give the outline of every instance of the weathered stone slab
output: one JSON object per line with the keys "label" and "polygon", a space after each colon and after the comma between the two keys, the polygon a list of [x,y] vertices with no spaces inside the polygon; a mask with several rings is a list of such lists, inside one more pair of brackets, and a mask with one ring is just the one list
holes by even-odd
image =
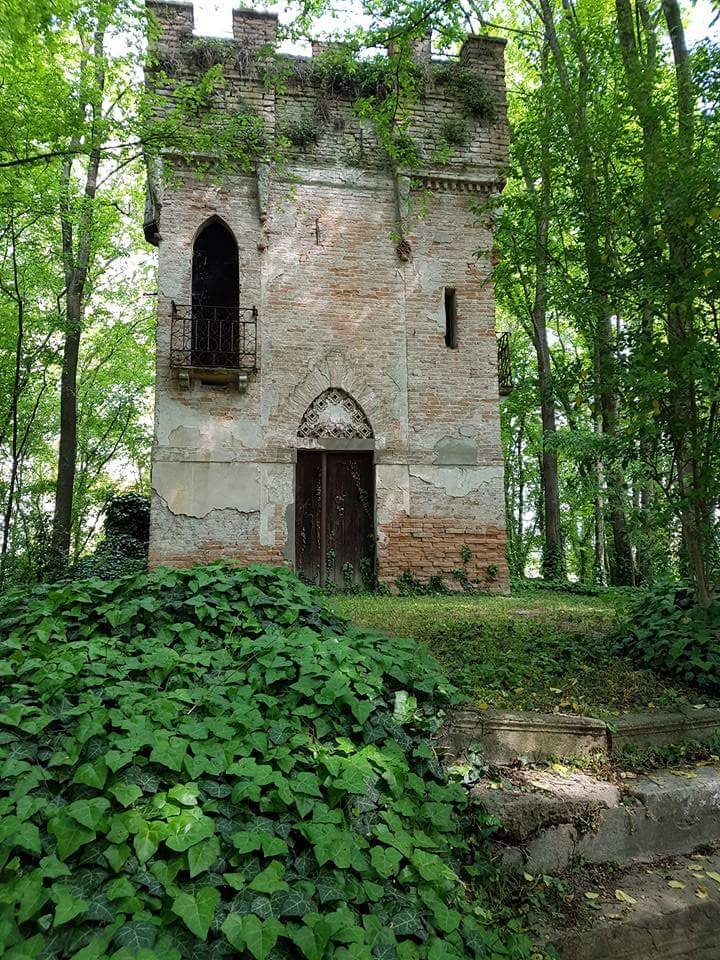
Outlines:
{"label": "weathered stone slab", "polygon": [[[634,903],[619,903],[610,888],[595,902],[600,906],[589,926],[565,929],[548,938],[563,960],[716,960],[720,954],[720,885],[706,876],[706,871],[720,871],[720,855],[716,854],[704,860],[683,859],[657,870],[635,867],[613,881],[613,888],[618,888],[634,899]],[[683,886],[669,886],[671,880]],[[703,866],[702,872],[689,868]]]}
{"label": "weathered stone slab", "polygon": [[720,737],[720,710],[708,708],[697,710],[691,708],[673,713],[657,713],[653,712],[630,714],[624,716],[615,721],[610,737],[612,754],[620,754],[628,747],[667,746],[689,740],[704,742]]}
{"label": "weathered stone slab", "polygon": [[449,761],[466,758],[471,752],[480,752],[489,763],[501,764],[516,760],[539,761],[555,756],[584,756],[607,752],[607,731],[604,722],[589,717],[489,710],[484,711],[465,709],[453,713],[439,735],[437,747]]}
{"label": "weathered stone slab", "polygon": [[516,771],[512,785],[499,790],[486,782],[473,789],[473,798],[502,823],[497,842],[507,868],[549,873],[560,873],[574,860],[581,859],[588,863],[622,865],[689,853],[710,843],[720,842],[720,770],[714,767],[699,767],[681,771],[661,771],[625,784],[621,789],[615,784],[583,774],[564,776],[553,771]]}
{"label": "weathered stone slab", "polygon": [[499,763],[514,759],[524,759],[532,762],[553,757],[587,756],[598,752],[607,753],[607,733],[605,723],[591,717],[496,711],[487,710],[485,714],[483,729],[484,755],[493,762]]}
{"label": "weathered stone slab", "polygon": [[556,757],[577,757],[607,753],[620,756],[627,747],[668,746],[690,740],[707,742],[720,737],[720,710],[707,708],[666,713],[656,712],[629,714],[617,719],[611,728],[599,719],[583,716],[490,710],[467,708],[451,712],[435,743],[439,751],[447,761],[463,760],[471,753],[481,753],[489,763],[500,764],[521,760],[537,762]]}

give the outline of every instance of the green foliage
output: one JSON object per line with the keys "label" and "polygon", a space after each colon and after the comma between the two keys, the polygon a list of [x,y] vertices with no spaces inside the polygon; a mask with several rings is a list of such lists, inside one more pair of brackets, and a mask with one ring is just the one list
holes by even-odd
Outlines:
{"label": "green foliage", "polygon": [[[332,608],[356,622],[401,636],[412,636],[421,641],[440,662],[451,682],[473,703],[503,709],[520,709],[592,715],[608,718],[625,711],[686,708],[698,701],[698,689],[679,680],[672,680],[618,652],[615,636],[633,592],[609,589],[590,597],[551,589],[517,588],[512,597],[478,593],[432,594],[421,587],[400,596],[336,596],[328,601]],[[701,699],[709,704],[713,701],[704,693]]]}
{"label": "green foliage", "polygon": [[441,128],[441,135],[443,139],[449,146],[461,148],[466,146],[469,140],[470,134],[466,124],[463,120],[456,118],[449,118],[442,123]]}
{"label": "green foliage", "polygon": [[145,570],[147,562],[149,535],[150,506],[148,498],[138,494],[127,494],[111,499],[105,510],[104,536],[92,554],[83,559],[72,571],[74,578],[99,577],[106,580]]}
{"label": "green foliage", "polygon": [[[352,627],[318,604],[318,595],[287,572],[260,566],[237,570],[215,565],[182,572],[165,570],[110,582],[90,580],[41,588],[8,597],[0,612],[0,816],[0,948],[9,956],[188,958],[234,956],[347,960],[529,957],[530,945],[520,934],[501,935],[484,912],[469,906],[462,875],[470,854],[465,826],[474,828],[475,845],[488,832],[482,820],[469,820],[464,788],[446,779],[427,740],[453,696],[434,662],[418,645]],[[475,847],[478,864],[487,875],[483,849]]]}
{"label": "green foliage", "polygon": [[316,113],[312,110],[306,108],[293,111],[282,117],[278,124],[278,130],[281,136],[287,138],[293,146],[301,150],[317,143],[322,131],[323,125]]}
{"label": "green foliage", "polygon": [[720,600],[715,600],[707,609],[697,605],[692,591],[684,585],[659,585],[645,593],[631,608],[620,634],[620,646],[623,652],[637,660],[642,665],[692,684],[716,696],[720,695]]}
{"label": "green foliage", "polygon": [[438,82],[446,84],[453,96],[462,104],[465,111],[469,116],[487,122],[492,121],[496,115],[497,107],[494,97],[486,82],[476,71],[459,63],[452,63],[435,70],[434,77]]}

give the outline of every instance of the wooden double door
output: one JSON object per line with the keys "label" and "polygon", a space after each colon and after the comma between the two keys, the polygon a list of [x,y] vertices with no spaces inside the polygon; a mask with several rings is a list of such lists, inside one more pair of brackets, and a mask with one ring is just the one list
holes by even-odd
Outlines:
{"label": "wooden double door", "polygon": [[369,586],[374,577],[375,557],[374,507],[375,499],[375,471],[372,451],[336,451],[300,450],[298,454],[296,473],[296,570],[305,580],[322,585],[334,584],[341,589],[355,585]]}

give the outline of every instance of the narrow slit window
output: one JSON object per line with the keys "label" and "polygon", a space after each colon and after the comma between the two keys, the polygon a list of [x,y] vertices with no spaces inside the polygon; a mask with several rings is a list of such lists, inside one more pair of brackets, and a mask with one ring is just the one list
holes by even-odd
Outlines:
{"label": "narrow slit window", "polygon": [[457,315],[456,292],[454,288],[445,287],[444,292],[445,337],[445,343],[448,348],[456,349],[458,345],[457,338]]}

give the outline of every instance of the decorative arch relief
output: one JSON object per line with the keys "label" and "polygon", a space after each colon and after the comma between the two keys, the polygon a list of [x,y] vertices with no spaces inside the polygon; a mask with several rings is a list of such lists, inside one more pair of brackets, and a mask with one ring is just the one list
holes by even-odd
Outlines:
{"label": "decorative arch relief", "polygon": [[341,439],[372,439],[374,435],[372,428],[364,412],[356,401],[344,391],[338,388],[331,388],[326,390],[312,401],[302,418],[297,437],[308,439],[336,438]]}

